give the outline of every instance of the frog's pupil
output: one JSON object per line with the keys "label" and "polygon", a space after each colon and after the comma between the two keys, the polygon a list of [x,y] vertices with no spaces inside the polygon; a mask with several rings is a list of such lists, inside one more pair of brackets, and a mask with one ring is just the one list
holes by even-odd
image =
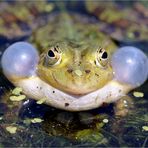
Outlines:
{"label": "frog's pupil", "polygon": [[48,56],[51,57],[55,57],[55,55],[53,51],[51,50],[48,51]]}
{"label": "frog's pupil", "polygon": [[108,55],[107,56],[107,52],[105,52],[102,54],[102,58],[105,59],[106,59]]}

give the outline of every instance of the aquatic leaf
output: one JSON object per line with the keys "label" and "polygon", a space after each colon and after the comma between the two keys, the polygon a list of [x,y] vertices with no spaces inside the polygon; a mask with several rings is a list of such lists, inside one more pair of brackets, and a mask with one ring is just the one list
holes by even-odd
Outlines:
{"label": "aquatic leaf", "polygon": [[144,93],[140,92],[136,92],[136,91],[132,94],[136,97],[143,97],[144,95]]}
{"label": "aquatic leaf", "polygon": [[13,126],[10,126],[6,127],[6,129],[9,133],[14,134],[16,133],[17,127]]}
{"label": "aquatic leaf", "polygon": [[13,95],[20,95],[21,91],[22,93],[22,88],[18,87],[17,87],[13,89],[12,92]]}
{"label": "aquatic leaf", "polygon": [[43,121],[45,121],[39,118],[34,118],[30,120],[32,121],[30,122],[35,123],[39,123]]}
{"label": "aquatic leaf", "polygon": [[35,103],[39,104],[43,104],[46,100],[46,98],[43,98],[39,100]]}
{"label": "aquatic leaf", "polygon": [[46,4],[44,8],[44,9],[46,12],[50,12],[54,9],[54,5],[51,3],[47,4]]}
{"label": "aquatic leaf", "polygon": [[97,124],[96,122],[96,127],[98,130],[102,128],[104,125],[104,123],[102,122],[100,123],[99,121]]}
{"label": "aquatic leaf", "polygon": [[21,95],[17,96],[10,96],[10,100],[13,101],[21,101],[25,99],[27,97],[24,95]]}
{"label": "aquatic leaf", "polygon": [[24,122],[23,123],[28,125],[32,122],[31,121],[30,119],[26,119],[22,121]]}
{"label": "aquatic leaf", "polygon": [[144,131],[148,131],[148,126],[142,126],[142,128]]}
{"label": "aquatic leaf", "polygon": [[39,118],[35,118],[31,119],[28,118],[24,120],[23,123],[26,123],[24,124],[28,125],[32,123],[39,123],[43,121],[45,121]]}
{"label": "aquatic leaf", "polygon": [[110,121],[107,119],[103,119],[103,123],[108,123]]}
{"label": "aquatic leaf", "polygon": [[105,138],[103,134],[98,131],[95,131],[91,129],[85,129],[83,130],[82,130],[78,132],[77,131],[76,138],[77,139],[83,141],[87,141],[100,144],[104,144],[108,142],[106,138]]}

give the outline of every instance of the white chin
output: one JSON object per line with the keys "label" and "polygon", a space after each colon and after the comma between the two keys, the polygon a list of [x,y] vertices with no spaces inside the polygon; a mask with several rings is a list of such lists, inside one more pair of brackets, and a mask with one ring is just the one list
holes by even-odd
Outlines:
{"label": "white chin", "polygon": [[49,85],[43,81],[39,78],[34,76],[27,79],[20,80],[13,84],[15,84],[15,85],[23,88],[23,92],[28,95],[27,96],[37,100],[44,98],[46,99],[45,103],[51,106],[65,110],[72,111],[79,111],[88,110],[92,109],[97,108],[103,104],[104,103],[110,103],[115,101],[119,99],[131,90],[132,88],[131,86],[122,84],[117,82],[118,81],[113,80],[107,84],[102,88],[96,91],[90,93],[86,95],[76,96],[78,95],[71,95],[61,91]]}

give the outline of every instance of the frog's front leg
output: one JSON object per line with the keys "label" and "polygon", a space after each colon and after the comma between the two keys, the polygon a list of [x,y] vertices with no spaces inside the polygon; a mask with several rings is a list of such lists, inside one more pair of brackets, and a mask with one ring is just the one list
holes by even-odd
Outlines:
{"label": "frog's front leg", "polygon": [[127,115],[128,114],[132,113],[134,110],[134,103],[133,98],[130,97],[126,95],[127,96],[124,96],[116,102],[115,103],[114,108],[115,116],[123,117]]}

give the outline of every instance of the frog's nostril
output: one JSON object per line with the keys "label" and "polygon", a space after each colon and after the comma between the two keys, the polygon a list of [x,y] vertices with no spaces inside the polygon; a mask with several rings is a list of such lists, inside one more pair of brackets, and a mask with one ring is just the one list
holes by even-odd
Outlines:
{"label": "frog's nostril", "polygon": [[92,71],[89,70],[85,70],[86,74],[88,74]]}
{"label": "frog's nostril", "polygon": [[68,74],[69,73],[72,73],[73,71],[73,69],[67,69]]}

